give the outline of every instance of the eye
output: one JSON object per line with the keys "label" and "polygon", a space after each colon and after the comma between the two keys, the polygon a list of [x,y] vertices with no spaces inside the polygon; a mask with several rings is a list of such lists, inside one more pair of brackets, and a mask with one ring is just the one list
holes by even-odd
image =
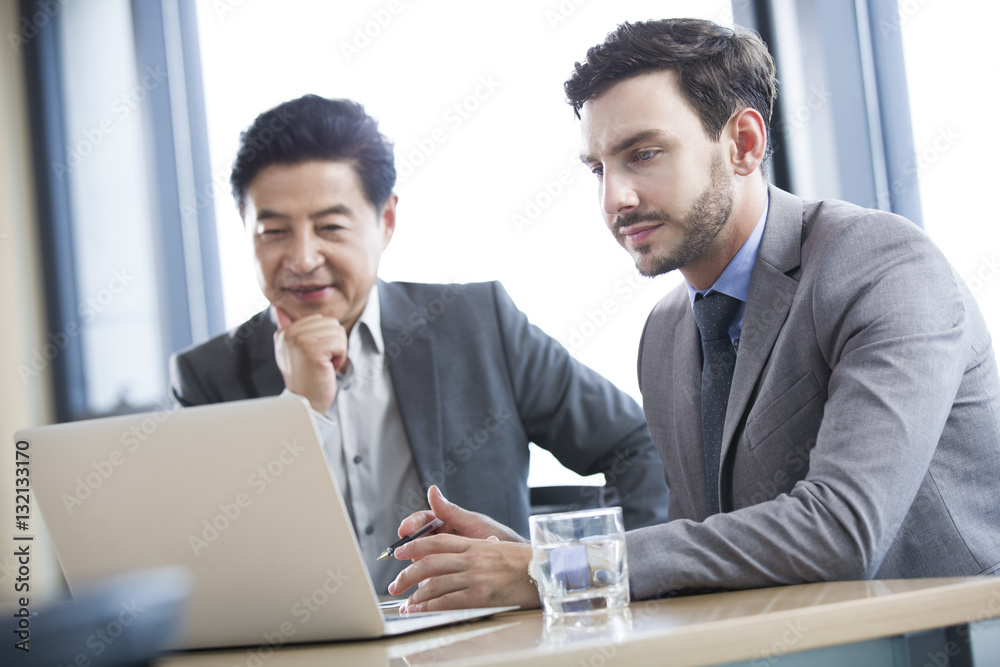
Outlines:
{"label": "eye", "polygon": [[656,155],[656,151],[651,149],[644,149],[636,152],[635,156],[637,160],[641,162],[645,162],[650,160]]}
{"label": "eye", "polygon": [[335,233],[343,229],[343,227],[339,225],[333,224],[324,224],[319,227],[319,231],[323,233],[328,234]]}
{"label": "eye", "polygon": [[602,165],[596,165],[591,168],[592,172],[599,180],[603,178],[604,170]]}
{"label": "eye", "polygon": [[257,232],[261,236],[270,237],[274,238],[282,235],[286,233],[285,229],[278,227],[273,227],[269,228],[259,228]]}

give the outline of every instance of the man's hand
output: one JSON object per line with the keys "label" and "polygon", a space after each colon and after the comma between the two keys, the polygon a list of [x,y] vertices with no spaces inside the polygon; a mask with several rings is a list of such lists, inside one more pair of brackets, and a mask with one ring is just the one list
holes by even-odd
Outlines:
{"label": "man's hand", "polygon": [[502,541],[527,543],[524,539],[514,531],[507,527],[482,514],[466,510],[447,500],[435,484],[428,489],[428,500],[431,510],[419,511],[412,514],[402,521],[397,534],[402,537],[412,534],[435,518],[440,518],[446,524],[436,530],[436,534],[447,533],[469,538],[484,539],[492,536]]}
{"label": "man's hand", "polygon": [[347,359],[347,332],[337,319],[316,314],[307,316],[295,321],[283,310],[275,306],[279,328],[274,337],[276,361],[287,388],[291,391],[308,399],[313,409],[322,414],[333,404],[337,393],[337,372]]}
{"label": "man's hand", "polygon": [[436,534],[415,540],[395,550],[395,558],[415,561],[400,573],[389,587],[390,594],[398,594],[415,585],[420,586],[404,604],[405,611],[412,612],[517,604],[526,607],[538,607],[540,603],[537,589],[528,576],[528,567],[532,554],[530,544],[510,529],[480,514],[467,511],[445,500],[435,485],[427,491],[431,510],[415,513],[403,521],[398,532],[401,536],[410,534],[436,516],[447,522]]}

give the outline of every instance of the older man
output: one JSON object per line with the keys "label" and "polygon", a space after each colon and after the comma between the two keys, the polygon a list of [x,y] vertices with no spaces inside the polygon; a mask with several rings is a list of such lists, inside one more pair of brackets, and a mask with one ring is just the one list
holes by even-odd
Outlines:
{"label": "older man", "polygon": [[243,135],[231,178],[235,198],[253,244],[258,280],[271,307],[232,331],[173,357],[171,367],[172,391],[178,403],[186,406],[294,392],[310,402],[333,473],[344,495],[376,588],[383,593],[403,565],[392,558],[376,564],[375,557],[395,539],[400,520],[425,505],[424,490],[436,483],[465,505],[527,533],[529,441],[547,449],[567,467],[583,475],[604,473],[607,487],[577,499],[581,505],[604,501],[624,505],[626,522],[633,527],[658,523],[666,518],[667,494],[660,464],[639,406],[605,379],[573,359],[560,344],[529,323],[498,283],[447,285],[381,282],[376,278],[380,259],[397,225],[397,201],[392,147],[359,104],[307,95],[261,114]]}

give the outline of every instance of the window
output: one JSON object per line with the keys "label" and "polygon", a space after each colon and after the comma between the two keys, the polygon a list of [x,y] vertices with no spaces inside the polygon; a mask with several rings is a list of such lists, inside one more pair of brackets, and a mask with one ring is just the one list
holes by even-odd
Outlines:
{"label": "window", "polygon": [[23,2],[21,40],[15,48],[25,48],[35,167],[49,326],[46,345],[18,368],[26,382],[52,366],[57,418],[62,421],[118,412],[145,410],[166,404],[166,360],[171,352],[222,330],[221,297],[213,209],[198,208],[194,199],[197,184],[207,170],[197,44],[184,35],[195,35],[193,6],[180,0],[151,0],[139,3],[111,0],[61,4],[39,0]]}
{"label": "window", "polygon": [[939,245],[973,292],[995,337],[1000,331],[1000,230],[992,203],[987,201],[1000,179],[1000,166],[989,154],[989,143],[979,135],[991,126],[991,116],[1000,103],[994,76],[1000,62],[995,46],[985,39],[970,39],[970,26],[991,26],[1000,21],[1000,4],[960,0],[944,4],[912,0],[900,0],[898,21],[887,21],[880,29],[901,31],[911,103],[915,151],[906,168],[918,176],[926,231]]}
{"label": "window", "polygon": [[[633,0],[618,3],[521,0],[503,3],[438,2],[433,5],[377,0],[357,3],[291,2],[281,4],[208,2],[198,4],[207,110],[228,326],[235,326],[266,305],[252,270],[252,255],[227,185],[239,134],[261,111],[306,93],[355,99],[363,104],[396,146],[399,200],[397,230],[381,264],[382,279],[434,282],[500,280],[533,322],[563,343],[575,356],[639,399],[635,368],[639,335],[652,305],[680,279],[675,274],[652,280],[639,277],[630,258],[612,239],[602,223],[596,200],[596,180],[579,162],[579,125],[561,90],[575,63],[621,21],[692,15],[732,24],[732,10],[729,1]],[[538,449],[533,454],[531,484],[575,483],[576,477]]]}

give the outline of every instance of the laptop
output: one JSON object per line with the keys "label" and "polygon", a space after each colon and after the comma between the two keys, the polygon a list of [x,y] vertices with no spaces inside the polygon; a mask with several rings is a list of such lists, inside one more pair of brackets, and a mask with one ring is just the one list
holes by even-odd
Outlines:
{"label": "laptop", "polygon": [[294,394],[173,410],[92,420],[20,430],[14,440],[29,443],[32,487],[71,591],[103,578],[135,570],[179,566],[189,571],[193,587],[184,607],[180,632],[171,647],[180,649],[234,646],[272,646],[287,643],[374,638],[405,633],[470,620],[518,608],[500,607],[401,615],[380,606],[341,495],[332,476],[303,400]]}

